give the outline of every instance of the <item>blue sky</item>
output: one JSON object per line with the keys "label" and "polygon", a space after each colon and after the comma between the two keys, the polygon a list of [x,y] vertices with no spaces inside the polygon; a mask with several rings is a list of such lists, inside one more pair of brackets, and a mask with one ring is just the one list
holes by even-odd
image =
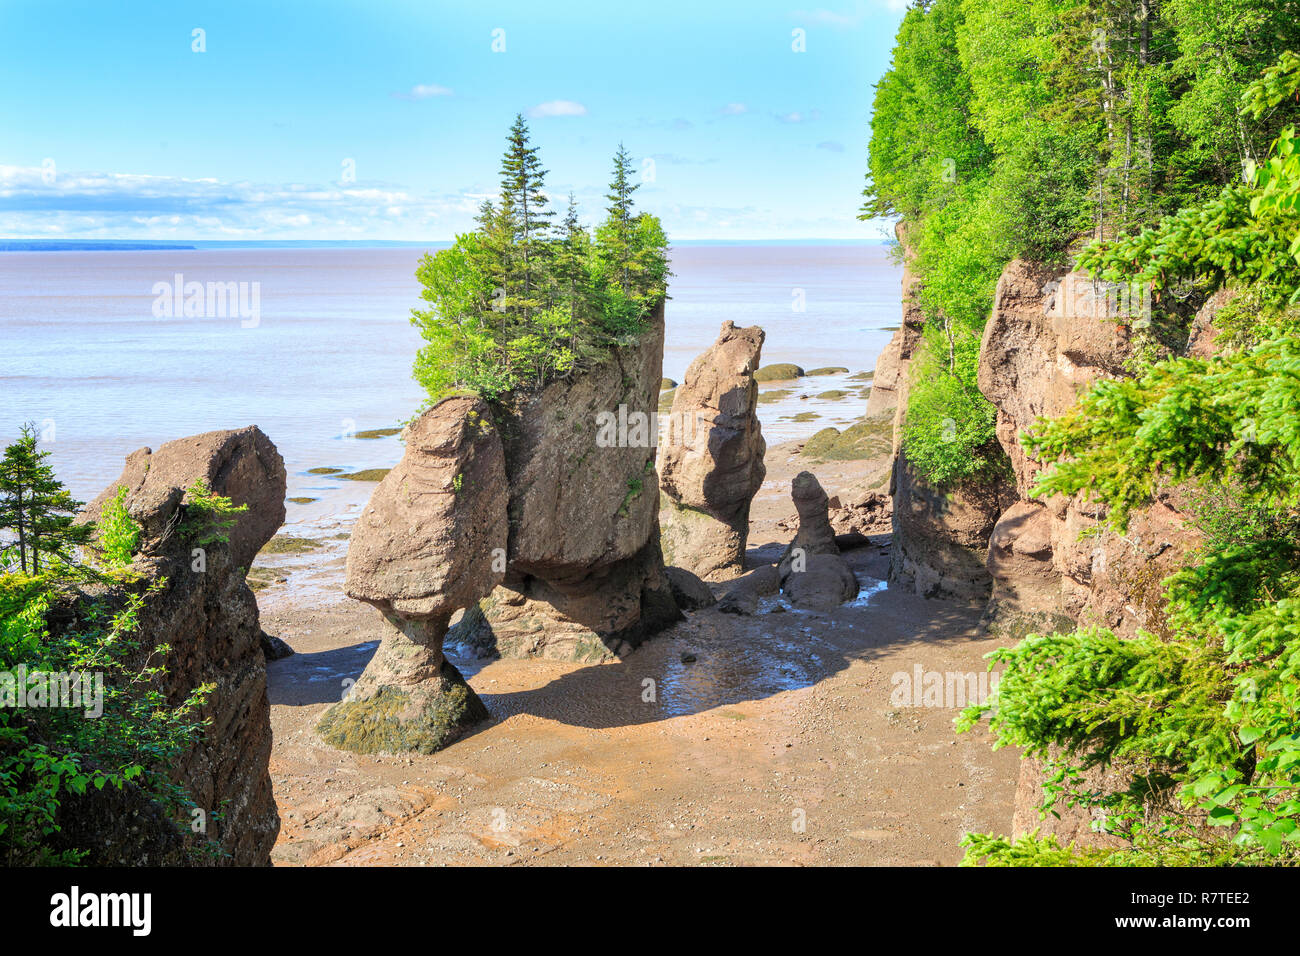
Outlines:
{"label": "blue sky", "polygon": [[[636,197],[678,239],[879,238],[881,228],[858,220],[873,85],[885,69],[905,0],[848,0],[825,8],[768,2],[543,3],[245,2],[165,4],[4,0],[0,16],[0,238],[341,239],[445,240],[466,229],[480,200],[497,189],[497,168],[507,129],[518,111],[527,115],[557,201],[572,189],[588,222],[600,214],[612,153],[622,140],[645,182]],[[792,50],[796,29],[804,31],[806,53]],[[207,51],[193,52],[198,28]]]}

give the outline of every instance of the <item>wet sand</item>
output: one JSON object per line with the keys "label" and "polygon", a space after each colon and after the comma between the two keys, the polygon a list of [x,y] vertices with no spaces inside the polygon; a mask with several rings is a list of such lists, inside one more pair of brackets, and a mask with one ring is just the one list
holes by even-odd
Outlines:
{"label": "wet sand", "polygon": [[[267,560],[294,582],[259,591],[264,628],[289,642],[297,654],[268,666],[274,742],[271,768],[283,826],[273,857],[277,864],[520,865],[951,865],[960,859],[963,832],[1009,829],[1018,763],[1013,751],[991,751],[985,730],[956,735],[953,708],[900,706],[890,701],[894,674],[922,671],[982,672],[995,642],[977,635],[980,605],[923,599],[886,588],[887,537],[846,554],[862,585],[859,599],[828,614],[784,610],[771,600],[753,618],[700,610],[616,663],[584,665],[542,660],[479,661],[448,652],[492,713],[492,720],[433,756],[363,756],[335,750],[316,738],[313,724],[363,670],[379,638],[377,613],[339,594],[346,538],[330,536],[317,552]],[[753,508],[751,563],[775,560],[790,535],[779,523],[793,516],[789,480],[807,465],[788,443],[768,450],[769,476]],[[880,469],[881,460],[811,466],[830,493]],[[346,536],[346,516],[333,533]]]}

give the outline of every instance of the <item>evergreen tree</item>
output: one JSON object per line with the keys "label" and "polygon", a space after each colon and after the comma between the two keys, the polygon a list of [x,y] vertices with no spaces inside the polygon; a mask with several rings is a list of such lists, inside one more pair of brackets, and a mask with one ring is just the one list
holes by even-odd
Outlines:
{"label": "evergreen tree", "polygon": [[555,211],[548,209],[548,198],[543,190],[547,171],[541,167],[538,147],[529,146],[529,132],[522,115],[518,114],[508,136],[507,147],[501,163],[501,195],[499,215],[511,241],[511,255],[507,261],[507,300],[515,290],[519,293],[509,304],[522,308],[524,322],[527,327],[531,311],[543,303],[535,296],[545,286],[541,279],[545,271],[546,243]]}
{"label": "evergreen tree", "polygon": [[70,562],[72,548],[89,540],[92,529],[89,525],[73,525],[76,513],[82,507],[54,476],[53,466],[44,463],[50,452],[38,451],[36,432],[32,423],[22,426],[19,440],[7,447],[0,462],[0,528],[15,533],[20,570],[24,573],[40,573],[42,553],[55,561]]}
{"label": "evergreen tree", "polygon": [[632,236],[634,225],[632,194],[641,185],[632,181],[633,163],[621,142],[614,159],[614,177],[605,196],[609,203],[607,223],[613,248],[611,252],[618,269],[620,280],[624,291],[629,291],[630,285],[629,265],[633,257]]}

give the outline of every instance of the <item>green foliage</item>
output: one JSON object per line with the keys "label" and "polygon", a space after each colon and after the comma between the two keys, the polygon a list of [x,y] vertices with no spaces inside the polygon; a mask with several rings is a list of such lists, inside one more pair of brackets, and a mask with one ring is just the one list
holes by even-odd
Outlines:
{"label": "green foliage", "polygon": [[15,543],[0,550],[0,570],[16,569],[23,573],[39,574],[43,565],[48,569],[73,565],[73,550],[90,539],[92,527],[74,523],[76,512],[82,507],[55,477],[52,466],[45,462],[50,453],[38,450],[35,426],[29,423],[21,427],[19,439],[7,447],[0,461],[0,529],[15,535]]}
{"label": "green foliage", "polygon": [[[203,727],[195,713],[212,687],[201,685],[175,704],[164,694],[166,644],[146,648],[138,639],[140,614],[147,601],[166,586],[161,579],[144,592],[94,598],[76,588],[88,575],[130,587],[134,582],[117,572],[128,566],[139,543],[141,528],[127,513],[125,487],[106,503],[98,527],[86,525],[54,544],[46,542],[71,525],[42,515],[41,507],[71,512],[76,506],[36,449],[30,427],[6,457],[6,490],[25,505],[10,504],[8,516],[25,514],[32,567],[38,554],[47,555],[40,574],[0,572],[0,698],[0,810],[0,859],[7,865],[71,865],[83,859],[89,847],[57,849],[60,816],[67,804],[92,790],[136,788],[144,798],[156,801],[176,820],[192,805],[184,792],[170,781],[169,769]],[[92,694],[77,706],[18,707],[19,680],[38,672],[60,674]],[[239,511],[200,482],[189,493],[195,533],[213,541],[228,527],[228,516]],[[89,568],[72,566],[65,549],[96,535],[108,576]],[[188,850],[207,853],[211,848],[190,841]],[[48,623],[57,605],[57,628]]]}
{"label": "green foliage", "polygon": [[238,522],[238,515],[248,511],[248,504],[234,505],[230,498],[213,493],[204,479],[198,479],[187,489],[183,500],[184,516],[180,525],[180,533],[194,545],[203,546],[228,542],[230,529]]}
{"label": "green foliage", "polygon": [[130,565],[139,543],[141,528],[129,515],[125,502],[128,490],[124,485],[104,506],[97,528],[99,544],[105,564],[111,570],[120,570]]}
{"label": "green foliage", "polygon": [[665,296],[668,271],[666,238],[656,217],[632,212],[631,160],[620,145],[610,188],[608,215],[592,234],[580,224],[573,196],[558,229],[552,225],[537,148],[529,145],[527,128],[520,116],[512,127],[503,164],[499,202],[482,204],[476,230],[459,236],[451,248],[423,258],[416,272],[427,308],[412,311],[412,320],[426,341],[415,362],[414,375],[433,400],[459,392],[472,392],[493,400],[517,388],[536,388],[603,358],[612,347],[629,343],[644,330],[647,315]]}
{"label": "green foliage", "polygon": [[[1251,216],[1291,218],[1297,211],[1285,205],[1299,160],[1287,143],[1296,114],[1287,59],[1281,60],[1251,97],[1243,99],[1256,76],[1300,43],[1300,21],[1290,0],[929,0],[909,8],[899,29],[891,66],[876,88],[863,218],[902,215],[912,268],[923,284],[920,300],[927,324],[939,328],[952,345],[976,352],[1000,272],[1013,257],[1063,263],[1081,236],[1114,237],[1135,228],[1134,236],[1118,240],[1113,275],[1163,281],[1249,272],[1252,263],[1264,278],[1296,266],[1275,254],[1298,233],[1243,228]],[[935,426],[973,413],[982,424],[991,414],[976,389],[973,363],[946,371],[933,360],[909,395],[907,414],[923,418],[910,428],[909,456],[931,480],[955,480],[999,467],[997,443],[975,444],[981,426],[954,448]],[[1259,208],[1248,209],[1241,171],[1253,164],[1260,189],[1251,193]],[[1283,143],[1267,163],[1259,164],[1265,143],[1281,135]],[[1222,192],[1215,205],[1199,206]]]}
{"label": "green foliage", "polygon": [[[1007,667],[992,703],[963,713],[962,728],[987,715],[999,744],[1018,744],[1050,765],[1045,810],[1059,802],[1106,812],[1109,832],[1127,841],[1120,851],[1084,851],[1031,837],[1012,842],[983,835],[968,841],[968,861],[1014,864],[1041,861],[1176,865],[1300,862],[1300,443],[1300,342],[1284,305],[1300,292],[1297,263],[1300,187],[1294,131],[1282,127],[1269,155],[1244,184],[1232,185],[1136,234],[1091,245],[1079,260],[1105,278],[1146,280],[1159,290],[1178,278],[1236,291],[1244,304],[1232,318],[1241,343],[1207,360],[1177,357],[1150,363],[1130,379],[1099,382],[1067,416],[1038,424],[1026,441],[1032,455],[1055,465],[1038,481],[1037,494],[1087,495],[1105,505],[1105,523],[1122,533],[1135,509],[1149,504],[1160,490],[1179,484],[1191,494],[1192,522],[1204,538],[1189,563],[1165,579],[1161,637],[1143,631],[1124,641],[1104,629],[1032,637],[993,656]],[[1300,89],[1300,59],[1287,53],[1242,98],[1257,119]],[[1129,784],[1097,792],[1078,785],[1083,770],[1106,765]]]}
{"label": "green foliage", "polygon": [[87,707],[0,708],[0,858],[8,865],[70,865],[80,861],[88,848],[51,849],[62,804],[94,789],[134,787],[158,802],[177,820],[190,804],[184,792],[169,780],[168,766],[187,749],[202,726],[195,713],[212,687],[203,685],[173,706],[159,688],[166,673],[163,663],[168,647],[143,648],[138,640],[139,615],[145,601],[165,584],[161,581],[144,594],[131,594],[115,612],[103,601],[77,603],[75,620],[51,631],[46,622],[47,615],[65,585],[55,576],[0,575],[0,671],[13,675],[21,664],[28,674],[38,671],[102,678],[102,714],[87,717]]}

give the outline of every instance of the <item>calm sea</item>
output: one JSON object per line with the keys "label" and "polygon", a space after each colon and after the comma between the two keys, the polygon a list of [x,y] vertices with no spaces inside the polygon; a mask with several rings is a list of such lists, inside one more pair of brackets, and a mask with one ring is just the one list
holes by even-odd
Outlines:
{"label": "calm sea", "polygon": [[[422,249],[389,247],[0,253],[0,439],[9,440],[23,421],[36,422],[60,476],[77,497],[88,501],[120,473],[123,457],[136,448],[203,431],[257,423],[277,445],[289,470],[289,495],[320,499],[289,510],[291,524],[364,503],[374,485],[308,475],[307,469],[324,466],[353,470],[392,466],[402,454],[397,439],[366,440],[349,437],[353,432],[398,425],[421,403],[422,394],[409,372],[421,340],[409,321],[409,310],[420,303],[414,272]],[[880,246],[680,246],[673,255],[664,375],[680,381],[690,361],[713,341],[723,320],[766,329],[763,363],[792,362],[807,368],[842,365],[854,372],[870,369],[899,319],[899,269]],[[847,383],[841,375],[800,382],[786,400],[760,406],[769,443],[802,436],[862,414],[861,400],[821,401],[814,396]],[[173,285],[183,283],[245,283],[242,320],[232,297],[225,316],[156,315],[157,283]],[[818,418],[795,423],[792,415],[811,410]]]}

